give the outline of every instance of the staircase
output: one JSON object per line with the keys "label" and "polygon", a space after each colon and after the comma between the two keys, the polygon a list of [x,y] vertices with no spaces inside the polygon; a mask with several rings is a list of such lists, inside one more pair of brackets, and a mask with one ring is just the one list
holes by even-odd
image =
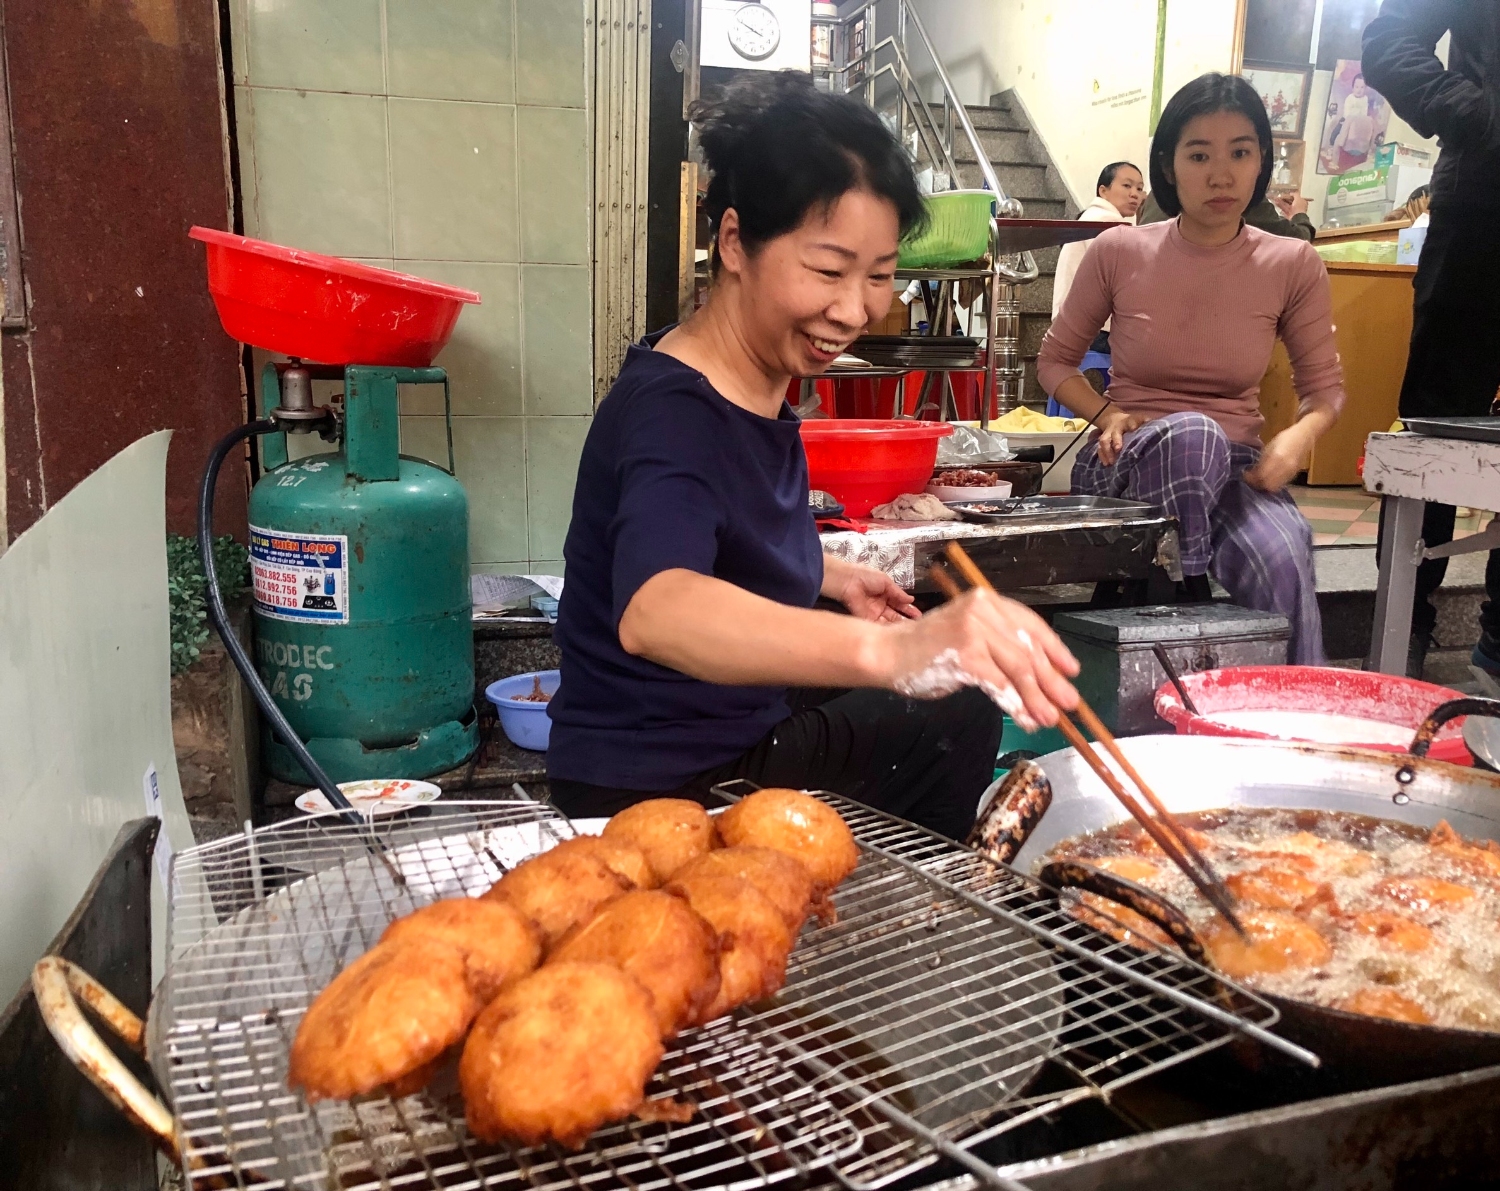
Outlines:
{"label": "staircase", "polygon": [[[1075,219],[1080,211],[1069,196],[1062,178],[1011,91],[992,96],[989,106],[967,106],[967,111],[997,177],[1007,194],[1022,201],[1027,218]],[[1022,396],[1025,403],[1042,409],[1048,397],[1036,383],[1035,362],[1043,338],[1050,325],[1054,275],[1059,248],[1050,248],[1033,252],[1041,276],[1019,290],[1022,304],[1020,354],[1027,370]],[[982,188],[983,178],[973,150],[965,138],[958,138],[953,149],[962,187]]]}

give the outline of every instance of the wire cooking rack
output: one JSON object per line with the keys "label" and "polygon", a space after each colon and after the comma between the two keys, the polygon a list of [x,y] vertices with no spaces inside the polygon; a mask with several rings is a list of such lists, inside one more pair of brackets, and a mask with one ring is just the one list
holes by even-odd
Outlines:
{"label": "wire cooking rack", "polygon": [[[696,1107],[688,1124],[620,1122],[598,1130],[583,1148],[489,1146],[468,1135],[452,1062],[419,1095],[309,1104],[286,1087],[288,1049],[304,1010],[338,970],[374,944],[389,921],[439,897],[479,894],[522,859],[575,832],[550,806],[521,802],[439,803],[410,815],[354,827],[328,814],[185,850],[174,860],[167,975],[151,1012],[151,1060],[176,1114],[189,1185],[325,1189],[468,1188],[749,1190],[789,1180],[876,1189],[943,1159],[994,1186],[1016,1187],[969,1154],[972,1146],[1078,1100],[1091,1098],[1222,1045],[1238,1031],[1265,1038],[1276,1010],[1198,968],[1117,942],[1074,919],[1035,882],[948,841],[835,795],[821,795],[844,816],[862,847],[860,866],[837,892],[838,921],[804,928],[780,994],[678,1037],[646,1090]],[[1043,1091],[1036,1075],[1046,1063],[1067,1073],[1069,1087]]]}

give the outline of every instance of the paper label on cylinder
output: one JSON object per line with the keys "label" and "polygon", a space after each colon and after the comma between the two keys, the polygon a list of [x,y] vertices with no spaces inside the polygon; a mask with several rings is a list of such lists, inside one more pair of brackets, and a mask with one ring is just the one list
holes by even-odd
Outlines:
{"label": "paper label on cylinder", "polygon": [[294,622],[348,623],[348,538],[343,535],[295,535],[251,525],[249,532],[253,593],[256,606],[263,616]]}

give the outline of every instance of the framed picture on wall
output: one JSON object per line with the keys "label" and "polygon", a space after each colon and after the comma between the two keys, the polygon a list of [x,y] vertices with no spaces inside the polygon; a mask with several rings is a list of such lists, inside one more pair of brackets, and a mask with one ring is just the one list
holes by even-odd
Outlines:
{"label": "framed picture on wall", "polygon": [[1241,76],[1251,83],[1265,105],[1274,136],[1300,139],[1304,134],[1312,71],[1311,64],[1302,67],[1257,62],[1246,60],[1240,71]]}

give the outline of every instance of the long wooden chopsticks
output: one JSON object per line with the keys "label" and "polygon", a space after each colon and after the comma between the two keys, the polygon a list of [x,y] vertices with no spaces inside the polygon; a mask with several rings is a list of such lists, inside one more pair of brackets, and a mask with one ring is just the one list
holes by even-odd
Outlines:
{"label": "long wooden chopsticks", "polygon": [[[1114,737],[1085,700],[1080,698],[1076,715],[1143,796],[1156,815],[1149,814],[1092,747],[1066,713],[1060,715],[1058,726],[1064,737],[1164,853],[1183,872],[1205,898],[1242,937],[1246,932],[1234,911],[1234,897],[1182,827],[1125,756]],[[946,551],[949,559],[972,587],[983,587],[993,591],[993,585],[957,542],[949,542]],[[962,593],[956,581],[939,566],[931,568],[932,581],[951,599]]]}

